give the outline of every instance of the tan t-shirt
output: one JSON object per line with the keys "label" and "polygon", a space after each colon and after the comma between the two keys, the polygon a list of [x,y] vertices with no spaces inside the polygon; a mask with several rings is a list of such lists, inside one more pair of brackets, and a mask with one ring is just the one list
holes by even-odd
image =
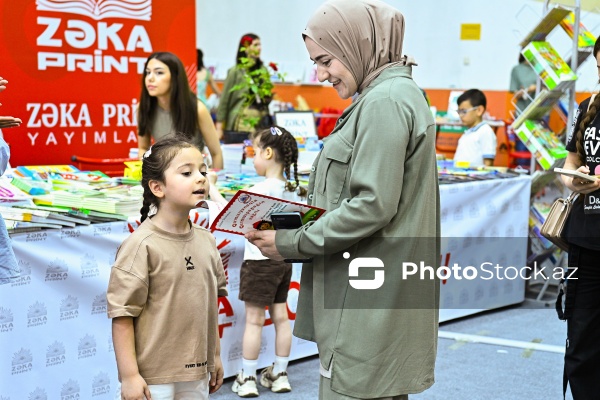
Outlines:
{"label": "tan t-shirt", "polygon": [[149,218],[120,245],[111,273],[107,295],[109,318],[126,316],[133,317],[135,334],[135,347],[139,372],[149,385],[200,380],[214,370],[214,359],[218,320],[218,297],[227,295],[226,280],[222,263],[214,238],[208,230],[192,224],[189,233],[175,234],[161,230]]}

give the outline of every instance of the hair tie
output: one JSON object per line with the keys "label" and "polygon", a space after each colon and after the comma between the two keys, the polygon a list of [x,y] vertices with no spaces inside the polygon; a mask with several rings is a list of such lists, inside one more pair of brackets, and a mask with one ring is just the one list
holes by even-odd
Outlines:
{"label": "hair tie", "polygon": [[270,130],[272,135],[276,135],[280,136],[282,135],[282,131],[279,128],[275,127],[271,127]]}
{"label": "hair tie", "polygon": [[145,159],[149,157],[151,155],[152,151],[152,146],[144,153],[143,158]]}

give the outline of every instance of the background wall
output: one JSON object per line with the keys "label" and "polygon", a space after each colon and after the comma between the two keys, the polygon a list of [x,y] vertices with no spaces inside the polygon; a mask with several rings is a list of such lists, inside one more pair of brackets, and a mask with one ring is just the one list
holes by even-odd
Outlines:
{"label": "background wall", "polygon": [[[384,0],[388,3],[402,11],[406,19],[404,53],[413,55],[419,64],[414,70],[414,78],[420,86],[427,89],[464,89],[475,87],[485,90],[498,90],[503,91],[508,89],[511,68],[517,64],[520,42],[537,23],[543,14],[543,2],[528,0],[508,0],[498,1],[462,0],[445,1],[433,0]],[[251,32],[260,35],[263,45],[262,60],[277,62],[287,75],[287,81],[294,82],[306,81],[312,64],[309,59],[300,36],[307,20],[323,0],[284,1],[278,0],[196,0],[197,26],[197,44],[204,52],[206,65],[216,67],[216,77],[222,79],[233,64],[239,39],[244,33]],[[579,71],[580,79],[577,85],[577,92],[597,90],[597,72],[595,63],[590,57]],[[572,41],[558,26],[548,38],[563,57],[568,58]],[[464,23],[481,23],[481,41],[460,41],[460,26]],[[600,15],[590,11],[582,11],[582,23],[596,35],[600,35]]]}

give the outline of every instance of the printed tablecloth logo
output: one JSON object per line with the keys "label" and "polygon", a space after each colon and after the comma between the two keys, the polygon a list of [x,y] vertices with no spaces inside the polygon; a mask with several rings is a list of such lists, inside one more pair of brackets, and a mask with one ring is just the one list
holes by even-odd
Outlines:
{"label": "printed tablecloth logo", "polygon": [[92,304],[92,309],[91,313],[92,315],[97,314],[106,314],[107,312],[107,307],[106,292],[102,293],[102,294],[95,296],[94,300]]}
{"label": "printed tablecloth logo", "polygon": [[28,320],[27,325],[28,328],[36,326],[45,325],[47,322],[47,312],[46,305],[38,300],[37,302],[29,306],[28,310],[27,315]]}
{"label": "printed tablecloth logo", "polygon": [[31,267],[30,262],[25,261],[21,259],[18,259],[18,266],[20,270],[19,276],[13,280],[11,286],[20,286],[27,285],[31,283]]}
{"label": "printed tablecloth logo", "polygon": [[68,267],[65,261],[57,258],[51,262],[47,267],[45,281],[60,281],[68,279]]}
{"label": "printed tablecloth logo", "polygon": [[61,391],[61,400],[71,400],[80,399],[80,390],[79,383],[75,380],[71,379],[64,384],[63,385]]}
{"label": "printed tablecloth logo", "polygon": [[108,351],[109,353],[114,352],[114,347],[112,338],[112,334],[109,334],[108,339]]}
{"label": "printed tablecloth logo", "polygon": [[70,229],[63,228],[60,232],[60,239],[62,240],[70,238],[79,238],[81,235],[81,230],[76,228]]}
{"label": "printed tablecloth logo", "polygon": [[78,357],[79,359],[92,357],[96,355],[96,343],[95,339],[93,335],[88,334],[80,339],[78,347]]}
{"label": "printed tablecloth logo", "polygon": [[92,386],[92,396],[96,396],[110,393],[110,380],[108,374],[104,372],[100,372],[100,373],[94,376]]}
{"label": "printed tablecloth logo", "polygon": [[97,261],[95,259],[92,255],[86,253],[81,259],[82,278],[91,278],[99,276],[100,272]]}
{"label": "printed tablecloth logo", "polygon": [[31,232],[26,234],[26,242],[38,242],[45,241],[47,238],[47,233],[45,232]]}
{"label": "printed tablecloth logo", "polygon": [[31,371],[33,367],[33,357],[30,349],[21,348],[21,349],[13,354],[12,363],[12,375],[24,373]]}
{"label": "printed tablecloth logo", "polygon": [[57,341],[53,341],[55,342],[48,346],[46,354],[46,367],[64,364],[66,360],[65,349],[64,343]]}
{"label": "printed tablecloth logo", "polygon": [[96,236],[101,236],[110,235],[112,232],[111,226],[107,225],[103,225],[105,226],[94,226],[93,235]]}
{"label": "printed tablecloth logo", "polygon": [[12,331],[14,326],[13,321],[14,318],[11,309],[7,308],[0,307],[0,333],[5,332],[10,332]]}
{"label": "printed tablecloth logo", "polygon": [[242,358],[242,344],[240,340],[236,340],[229,348],[228,359],[229,362],[239,360],[243,359]]}
{"label": "printed tablecloth logo", "polygon": [[34,391],[29,394],[28,400],[47,400],[47,395],[45,390],[41,388],[36,388]]}
{"label": "printed tablecloth logo", "polygon": [[78,298],[71,295],[69,295],[61,301],[60,310],[60,321],[62,321],[77,318],[79,315],[79,302]]}

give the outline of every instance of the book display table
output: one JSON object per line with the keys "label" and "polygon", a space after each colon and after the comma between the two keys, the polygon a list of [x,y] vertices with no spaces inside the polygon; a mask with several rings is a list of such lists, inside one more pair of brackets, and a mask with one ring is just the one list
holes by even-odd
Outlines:
{"label": "book display table", "polygon": [[[135,221],[119,221],[71,228],[53,229],[12,235],[14,249],[23,274],[17,281],[0,287],[0,399],[49,398],[113,399],[117,384],[117,372],[111,337],[111,324],[106,315],[106,289],[110,271],[118,246],[136,225]],[[483,261],[506,263],[516,266],[525,265],[530,178],[524,177],[441,185],[442,223],[442,265],[480,265]],[[244,327],[244,304],[237,299],[239,284],[239,269],[243,260],[244,238],[239,235],[214,232],[228,279],[229,296],[219,302],[222,357],[226,377],[234,375],[241,367],[242,338]],[[442,280],[440,321],[445,321],[493,308],[518,303],[524,300],[524,280],[510,276],[495,279],[461,280]],[[258,368],[272,364],[274,351],[274,328],[268,319],[263,335]],[[293,325],[300,282],[301,265],[295,263],[288,299],[288,312]],[[317,353],[315,344],[294,337],[290,359],[296,359]],[[208,227],[207,211],[192,214],[192,221]],[[502,237],[517,237],[510,248]]]}

